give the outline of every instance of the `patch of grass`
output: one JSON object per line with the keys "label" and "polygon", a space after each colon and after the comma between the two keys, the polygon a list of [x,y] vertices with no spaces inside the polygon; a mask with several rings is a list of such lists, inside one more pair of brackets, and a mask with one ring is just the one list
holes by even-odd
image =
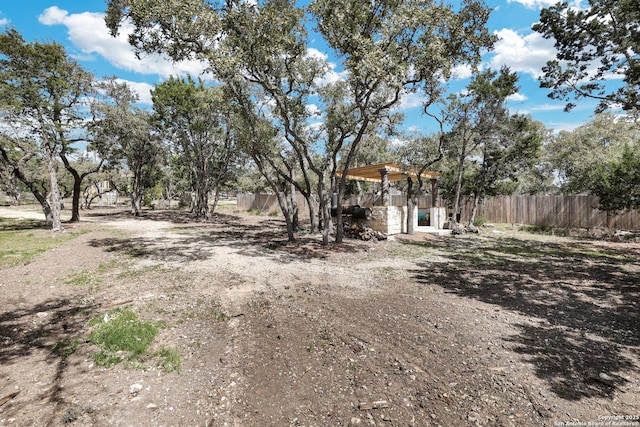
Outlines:
{"label": "patch of grass", "polygon": [[60,357],[64,362],[69,357],[76,352],[80,345],[80,340],[75,337],[70,338],[65,338],[56,342],[52,351]]}
{"label": "patch of grass", "polygon": [[485,216],[483,215],[476,215],[474,219],[473,224],[474,226],[479,227],[483,226],[486,222]]}
{"label": "patch of grass", "polygon": [[176,372],[180,372],[181,369],[182,357],[180,353],[177,349],[168,347],[163,347],[154,353],[155,356],[159,358],[159,364],[163,369],[164,373]]}
{"label": "patch of grass", "polygon": [[88,270],[84,270],[77,273],[66,280],[65,283],[66,284],[74,286],[85,286],[98,284],[99,280],[94,273]]}
{"label": "patch of grass", "polygon": [[211,320],[217,323],[224,322],[228,319],[228,315],[224,312],[222,308],[219,304],[207,305],[200,302],[197,302],[193,305],[197,308],[187,310],[183,312],[181,321],[183,321],[195,319],[200,320]]}
{"label": "patch of grass", "polygon": [[65,282],[65,284],[76,286],[94,286],[102,283],[102,277],[99,276],[106,274],[110,270],[117,268],[119,263],[116,259],[109,262],[100,263],[96,269],[88,269],[82,270],[69,277]]}
{"label": "patch of grass", "polygon": [[255,300],[253,300],[247,303],[249,308],[254,311],[260,314],[264,314],[270,310],[271,306],[270,302],[267,300],[263,300],[259,301]]}
{"label": "patch of grass", "polygon": [[159,330],[158,326],[151,322],[146,322],[138,319],[135,313],[129,309],[118,309],[109,313],[102,318],[95,319],[89,322],[89,326],[96,325],[89,337],[90,342],[101,348],[94,360],[97,365],[107,367],[119,363],[123,358],[129,361],[134,361],[142,359]]}
{"label": "patch of grass", "polygon": [[44,221],[22,220],[16,221],[12,219],[6,219],[0,218],[0,269],[26,263],[30,261],[38,255],[58,246],[81,235],[82,231],[76,232],[56,233],[52,235],[51,231],[44,228]]}
{"label": "patch of grass", "polygon": [[265,211],[261,209],[256,208],[252,208],[252,209],[247,210],[247,213],[251,215],[260,216],[264,215],[265,213]]}

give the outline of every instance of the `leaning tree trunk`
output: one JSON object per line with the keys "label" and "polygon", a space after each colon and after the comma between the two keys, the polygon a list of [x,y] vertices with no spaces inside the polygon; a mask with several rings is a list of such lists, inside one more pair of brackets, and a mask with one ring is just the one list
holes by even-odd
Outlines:
{"label": "leaning tree trunk", "polygon": [[[56,232],[62,230],[61,217],[61,197],[57,178],[57,174],[53,151],[48,142],[45,142],[46,157],[50,188],[49,188],[51,215],[51,229]],[[46,211],[44,216],[47,216]],[[48,218],[47,219],[47,223],[49,223]]]}

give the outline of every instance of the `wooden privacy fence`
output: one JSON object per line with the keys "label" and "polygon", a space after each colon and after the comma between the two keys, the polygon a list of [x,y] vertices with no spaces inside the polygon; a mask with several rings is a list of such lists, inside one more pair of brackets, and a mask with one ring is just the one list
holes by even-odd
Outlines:
{"label": "wooden privacy fence", "polygon": [[[598,203],[598,196],[576,195],[542,195],[538,196],[522,195],[520,196],[508,196],[494,197],[487,199],[484,205],[479,208],[479,214],[483,215],[488,222],[522,224],[554,227],[577,228],[610,228],[630,230],[640,229],[640,211],[623,211],[616,214],[605,212],[597,209]],[[465,207],[464,217],[465,212],[470,212],[470,207]]]}
{"label": "wooden privacy fence", "polygon": [[[239,193],[237,196],[237,205],[239,209],[248,210],[260,210],[266,212],[279,211],[279,208],[276,196],[272,194],[255,193]],[[342,203],[345,205],[359,205],[363,207],[371,207],[379,203],[380,196],[365,195],[359,198],[352,196]],[[296,199],[300,215],[309,215],[308,207],[305,198],[298,194]],[[402,195],[391,195],[391,206],[402,206],[406,205],[406,196]],[[419,208],[426,208],[431,207],[431,196],[427,195],[419,198]],[[444,206],[442,199],[440,199],[441,206]]]}
{"label": "wooden privacy fence", "polygon": [[[615,214],[608,213],[597,209],[598,201],[597,196],[574,195],[570,196],[556,195],[543,195],[539,196],[521,195],[519,196],[504,196],[488,198],[478,210],[478,215],[482,215],[486,222],[520,224],[550,227],[581,228],[610,228],[628,230],[640,230],[640,211],[626,211]],[[275,195],[263,194],[240,193],[237,198],[238,208],[246,210],[257,209],[268,212],[278,212],[279,209]],[[354,196],[342,204],[358,204],[367,207],[372,206],[378,201],[371,196],[364,196],[358,201]],[[308,209],[305,199],[299,195],[297,199],[300,215],[308,215]],[[391,204],[395,206],[402,206],[406,204],[406,196],[400,195],[392,196]],[[471,211],[471,203],[462,205],[461,221],[468,219]],[[431,197],[427,195],[419,199],[419,208],[426,208],[431,206]],[[440,206],[447,206],[446,201],[440,201]]]}

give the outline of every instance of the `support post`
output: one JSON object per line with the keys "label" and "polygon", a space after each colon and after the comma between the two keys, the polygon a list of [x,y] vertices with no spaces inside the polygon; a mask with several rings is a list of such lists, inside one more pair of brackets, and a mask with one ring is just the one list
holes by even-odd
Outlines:
{"label": "support post", "polygon": [[378,170],[381,176],[381,180],[382,206],[390,206],[391,204],[390,190],[389,171],[386,167]]}
{"label": "support post", "polygon": [[438,184],[438,179],[436,178],[432,178],[430,179],[431,185],[431,193],[432,197],[431,198],[432,203],[432,207],[439,207],[438,194],[438,189],[439,191]]}

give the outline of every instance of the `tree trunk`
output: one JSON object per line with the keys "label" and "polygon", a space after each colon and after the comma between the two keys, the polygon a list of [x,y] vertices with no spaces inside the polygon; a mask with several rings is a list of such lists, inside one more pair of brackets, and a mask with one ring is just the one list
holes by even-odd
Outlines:
{"label": "tree trunk", "polygon": [[215,212],[217,208],[220,196],[221,188],[220,184],[216,184],[214,191],[214,195],[213,200],[211,207],[209,211],[208,217],[211,217]]}
{"label": "tree trunk", "polygon": [[320,180],[317,187],[317,194],[319,198],[319,210],[321,218],[322,233],[323,239],[323,245],[326,246],[329,244],[329,237],[333,229],[333,224],[331,214],[330,197],[327,193],[325,186],[325,183]]}
{"label": "tree trunk", "polygon": [[265,169],[264,164],[259,155],[251,155],[260,172],[274,192],[275,192],[278,203],[285,220],[288,239],[291,242],[295,241],[295,233],[293,226],[291,214],[287,205],[286,198],[279,189],[277,183],[269,175]]}
{"label": "tree trunk", "polygon": [[295,185],[289,182],[289,190],[287,196],[289,203],[291,213],[292,221],[292,227],[294,231],[299,231],[299,210],[296,198],[296,192]]}
{"label": "tree trunk", "polygon": [[479,198],[478,194],[474,194],[473,204],[472,209],[468,223],[469,226],[473,225],[473,223],[475,219],[476,214],[479,200]]}
{"label": "tree trunk", "polygon": [[413,181],[411,177],[407,177],[407,181],[408,185],[407,190],[407,234],[411,235],[415,233],[413,217],[413,213],[417,202],[417,198],[413,186]]}
{"label": "tree trunk", "polygon": [[58,184],[56,167],[52,149],[45,142],[46,148],[46,158],[49,177],[49,186],[50,184],[49,192],[51,200],[50,204],[51,210],[51,229],[56,232],[62,230],[61,217],[61,198]]}
{"label": "tree trunk", "polygon": [[319,232],[318,221],[318,217],[316,207],[317,209],[317,203],[311,195],[305,195],[305,199],[307,203],[309,211],[310,227],[310,233],[315,234]]}
{"label": "tree trunk", "polygon": [[34,154],[29,154],[16,162],[10,161],[10,160],[6,151],[0,143],[0,156],[4,162],[11,166],[13,175],[29,189],[32,194],[40,204],[44,213],[47,226],[51,226],[53,218],[51,207],[46,197],[39,189],[35,182],[28,180],[24,173],[23,166]]}
{"label": "tree trunk", "polygon": [[134,173],[131,196],[131,214],[137,217],[140,216],[142,209],[142,194],[141,175],[142,171],[140,170]]}
{"label": "tree trunk", "polygon": [[457,215],[460,208],[460,202],[462,186],[462,181],[464,169],[464,162],[466,158],[466,144],[465,144],[458,160],[457,176],[456,179],[454,200],[453,209],[452,222],[457,224]]}
{"label": "tree trunk", "polygon": [[291,212],[287,202],[287,196],[281,191],[276,191],[276,196],[280,207],[285,219],[288,241],[292,242],[295,241],[295,232],[293,224],[292,212]]}
{"label": "tree trunk", "polygon": [[71,222],[76,222],[80,221],[80,199],[81,191],[82,177],[76,173],[73,174],[74,179],[72,199],[72,211]]}

